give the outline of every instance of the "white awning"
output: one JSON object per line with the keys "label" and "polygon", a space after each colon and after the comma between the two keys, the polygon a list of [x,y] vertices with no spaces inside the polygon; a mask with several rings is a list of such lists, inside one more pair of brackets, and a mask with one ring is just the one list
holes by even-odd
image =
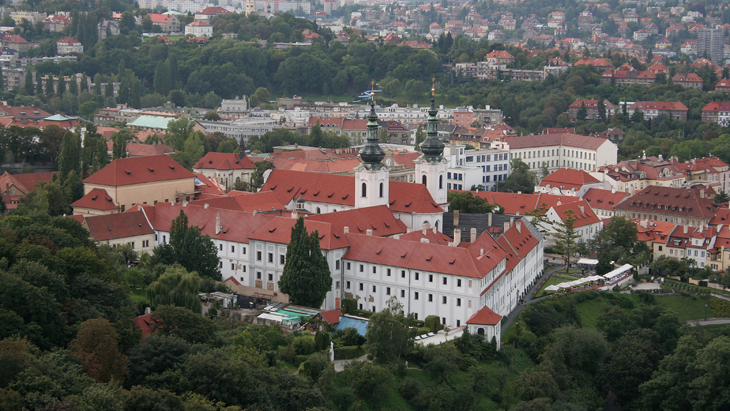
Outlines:
{"label": "white awning", "polygon": [[577,264],[582,265],[590,265],[594,266],[598,264],[600,262],[596,259],[580,258],[577,263]]}
{"label": "white awning", "polygon": [[634,267],[630,264],[624,264],[624,265],[610,272],[603,275],[603,277],[607,279],[607,280],[611,280],[624,274],[628,271],[629,271]]}

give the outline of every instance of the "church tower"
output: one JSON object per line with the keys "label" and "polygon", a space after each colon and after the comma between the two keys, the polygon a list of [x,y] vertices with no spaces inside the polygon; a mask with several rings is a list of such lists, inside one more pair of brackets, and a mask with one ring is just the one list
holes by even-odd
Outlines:
{"label": "church tower", "polygon": [[446,177],[448,165],[446,160],[443,155],[444,145],[438,138],[438,121],[434,98],[435,92],[435,79],[433,79],[431,105],[428,112],[427,127],[427,138],[419,145],[423,154],[415,162],[415,183],[425,184],[436,203],[446,209],[447,198]]}
{"label": "church tower", "polygon": [[375,112],[374,93],[371,93],[371,109],[368,117],[367,130],[367,140],[365,145],[360,151],[360,156],[363,162],[355,170],[355,207],[359,208],[383,205],[388,205],[389,185],[389,170],[382,162],[385,156],[385,152],[379,145],[378,124],[377,122],[378,118]]}
{"label": "church tower", "polygon": [[255,2],[252,0],[245,0],[245,15],[248,16],[252,13],[256,12],[255,11]]}

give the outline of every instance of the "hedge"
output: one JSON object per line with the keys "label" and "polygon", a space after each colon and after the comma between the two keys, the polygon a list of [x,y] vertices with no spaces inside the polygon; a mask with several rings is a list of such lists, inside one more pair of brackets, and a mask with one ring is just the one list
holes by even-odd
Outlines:
{"label": "hedge", "polygon": [[363,355],[362,351],[359,346],[343,346],[345,347],[336,348],[334,349],[335,359],[336,360],[351,359],[355,359]]}

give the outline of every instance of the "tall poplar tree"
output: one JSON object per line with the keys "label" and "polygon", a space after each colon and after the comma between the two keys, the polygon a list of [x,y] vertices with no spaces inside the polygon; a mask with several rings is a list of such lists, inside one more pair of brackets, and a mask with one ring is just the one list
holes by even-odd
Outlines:
{"label": "tall poplar tree", "polygon": [[70,131],[66,131],[63,137],[58,167],[59,169],[59,176],[61,181],[65,181],[66,178],[71,171],[79,171],[81,150],[80,145],[80,140],[77,135]]}
{"label": "tall poplar tree", "polygon": [[558,253],[563,256],[566,266],[566,272],[568,271],[571,257],[577,250],[577,245],[576,240],[581,237],[576,231],[575,226],[576,220],[574,210],[567,210],[564,212],[565,217],[556,227],[556,233],[554,234],[555,242],[555,248]]}
{"label": "tall poplar tree", "polygon": [[170,232],[170,246],[172,247],[175,261],[190,271],[196,271],[203,277],[207,277],[215,279],[220,279],[219,262],[216,246],[208,235],[203,236],[199,227],[193,226],[188,226],[188,216],[181,210],[179,216],[172,221]]}
{"label": "tall poplar tree", "polygon": [[290,301],[294,304],[317,308],[323,304],[327,292],[331,290],[332,281],[328,264],[326,259],[322,253],[319,242],[319,234],[316,230],[309,236],[301,216],[292,229],[290,240],[286,255],[286,260],[282,276],[278,283],[281,291],[289,295]]}
{"label": "tall poplar tree", "polygon": [[27,94],[31,96],[34,95],[33,73],[31,70],[26,70],[25,84],[24,86],[27,93]]}

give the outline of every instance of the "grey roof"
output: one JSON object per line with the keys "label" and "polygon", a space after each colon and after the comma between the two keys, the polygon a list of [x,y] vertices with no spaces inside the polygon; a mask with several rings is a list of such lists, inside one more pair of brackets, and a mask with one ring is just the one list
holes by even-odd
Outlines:
{"label": "grey roof", "polygon": [[177,120],[175,118],[167,117],[145,115],[141,115],[132,122],[127,124],[127,126],[132,127],[150,128],[167,130],[168,123],[173,120]]}
{"label": "grey roof", "polygon": [[[445,212],[443,215],[443,231],[446,235],[453,236],[455,228],[461,228],[461,242],[470,242],[470,232],[471,228],[476,228],[477,237],[490,228],[489,224],[489,214],[459,213],[459,222],[458,226],[454,226],[454,212]],[[538,229],[531,224],[529,218],[523,215],[495,214],[492,213],[492,223],[490,233],[494,238],[498,238],[502,234],[505,222],[509,222],[514,217],[514,221],[521,220],[522,222],[538,240],[542,240],[544,236]]]}

